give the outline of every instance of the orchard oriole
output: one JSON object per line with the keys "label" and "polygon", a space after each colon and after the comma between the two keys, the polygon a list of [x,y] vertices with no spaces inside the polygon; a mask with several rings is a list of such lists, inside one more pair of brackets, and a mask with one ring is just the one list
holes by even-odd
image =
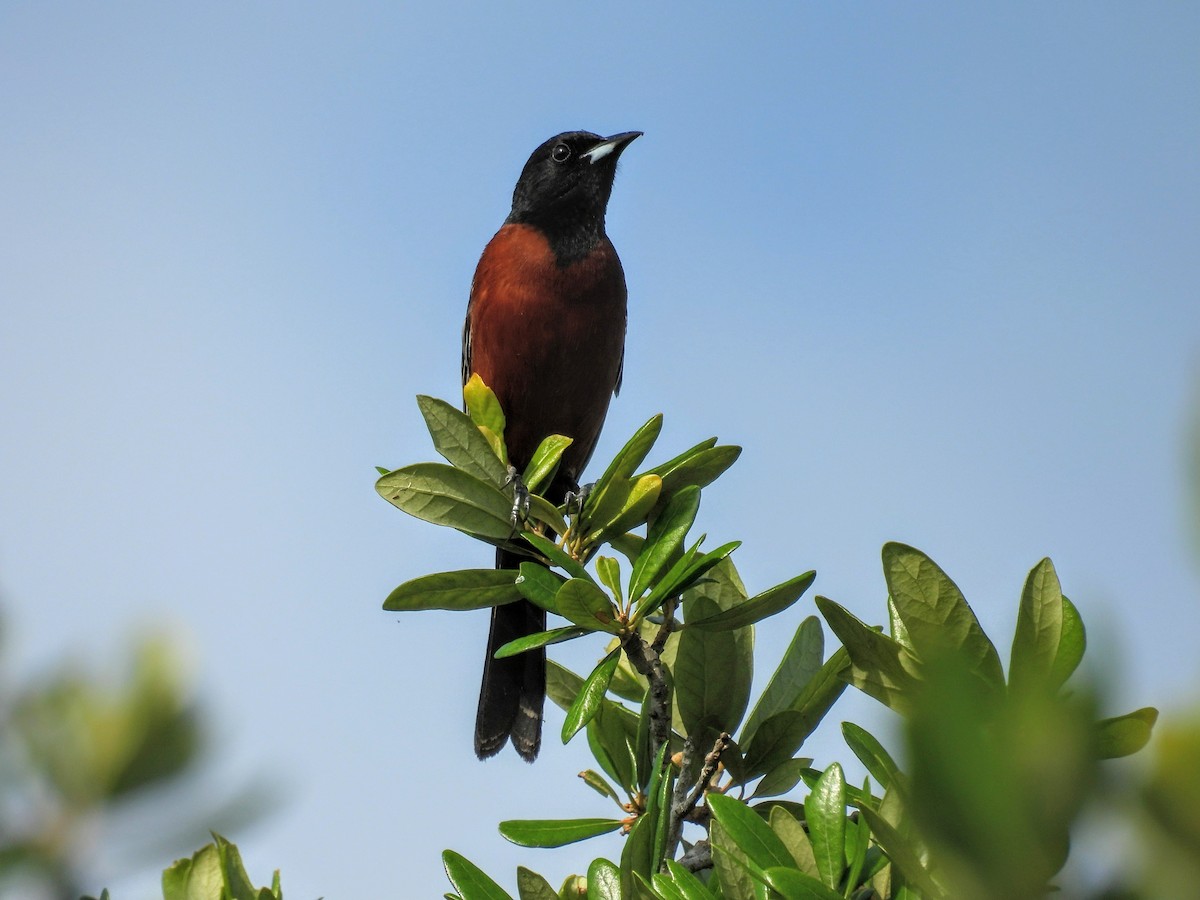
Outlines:
{"label": "orchard oriole", "polygon": [[[627,132],[607,137],[580,131],[559,134],[540,145],[530,156],[515,187],[511,212],[484,250],[474,276],[463,334],[462,375],[464,383],[475,373],[494,391],[506,416],[505,437],[510,464],[521,472],[544,437],[557,433],[572,438],[550,486],[542,492],[552,503],[563,503],[567,492],[578,489],[578,478],[594,450],[612,396],[620,389],[623,364],[627,291],[622,265],[605,231],[605,216],[620,153],[642,132]],[[493,608],[476,720],[475,750],[480,759],[497,754],[510,739],[519,756],[533,762],[540,747],[545,684],[545,652],[541,648],[497,661],[492,654],[506,642],[546,629],[545,611],[522,600]],[[497,549],[496,568],[515,568],[528,557]]]}

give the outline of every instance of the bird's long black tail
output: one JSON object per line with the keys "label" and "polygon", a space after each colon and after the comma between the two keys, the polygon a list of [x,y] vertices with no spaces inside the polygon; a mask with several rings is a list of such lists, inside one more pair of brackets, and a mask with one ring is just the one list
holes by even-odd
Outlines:
{"label": "bird's long black tail", "polygon": [[[519,755],[528,762],[534,762],[540,749],[546,673],[545,649],[541,648],[503,659],[494,659],[494,652],[508,641],[546,629],[546,612],[525,599],[493,608],[475,726],[475,752],[480,759],[496,755],[509,739]],[[515,569],[529,557],[497,549],[496,568]]]}

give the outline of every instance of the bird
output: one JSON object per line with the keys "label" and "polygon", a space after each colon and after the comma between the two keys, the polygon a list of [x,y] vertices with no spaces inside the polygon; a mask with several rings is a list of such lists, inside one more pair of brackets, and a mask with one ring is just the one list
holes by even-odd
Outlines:
{"label": "bird", "polygon": [[[588,131],[569,131],[546,140],[528,157],[515,186],[510,213],[483,251],[474,274],[463,331],[462,376],[464,385],[476,373],[495,394],[506,417],[504,436],[511,467],[522,472],[543,439],[555,433],[572,439],[544,496],[557,505],[579,487],[578,478],[593,453],[612,398],[622,382],[627,313],[627,288],[623,268],[604,224],[620,155],[643,132],[631,131],[604,137]],[[495,650],[511,640],[546,629],[546,612],[525,599],[493,607],[476,718],[474,745],[479,760],[498,754],[509,741],[522,759],[533,763],[540,749],[545,688],[545,651],[541,648],[503,659],[494,659]],[[531,557],[498,547],[495,566],[512,570]]]}

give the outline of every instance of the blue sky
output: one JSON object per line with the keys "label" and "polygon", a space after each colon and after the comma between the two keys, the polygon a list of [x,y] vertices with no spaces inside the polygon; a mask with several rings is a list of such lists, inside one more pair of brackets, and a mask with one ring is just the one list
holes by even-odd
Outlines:
{"label": "blue sky", "polygon": [[[619,854],[619,839],[558,853],[516,850],[494,832],[500,818],[607,814],[603,801],[574,779],[586,750],[550,741],[537,765],[473,759],[470,737],[487,614],[388,616],[378,606],[395,584],[430,571],[486,564],[488,549],[407,518],[373,494],[374,468],[432,458],[412,395],[456,396],[461,319],[477,254],[506,215],[513,182],[530,150],[558,130],[646,131],[623,158],[608,221],[631,287],[625,387],[612,409],[598,461],[655,411],[666,413],[662,457],[711,434],[746,447],[739,465],[706,494],[700,526],[717,540],[743,539],[738,565],[752,590],[815,567],[818,590],[874,622],[883,616],[879,545],[892,538],[923,547],[956,578],[1005,655],[1024,572],[1048,554],[1092,630],[1092,661],[1114,687],[1120,710],[1154,703],[1175,710],[1196,699],[1197,569],[1185,490],[1185,439],[1200,397],[1200,9],[1184,4],[479,4],[8,4],[0,9],[0,418],[0,584],[14,669],[33,673],[65,654],[106,665],[138,628],[168,627],[189,647],[200,691],[215,713],[219,767],[231,780],[269,773],[288,798],[273,817],[236,838],[256,879],[281,866],[289,896],[440,896],[440,850],[453,846],[511,885],[518,861],[560,878],[598,853]],[[811,602],[759,629],[760,669],[769,670]],[[153,892],[154,876],[129,878],[103,851],[96,865],[123,897]],[[819,763],[846,758],[835,714],[809,745]],[[872,701],[854,699],[839,713],[886,734],[893,723]],[[559,656],[582,668],[598,646]]]}

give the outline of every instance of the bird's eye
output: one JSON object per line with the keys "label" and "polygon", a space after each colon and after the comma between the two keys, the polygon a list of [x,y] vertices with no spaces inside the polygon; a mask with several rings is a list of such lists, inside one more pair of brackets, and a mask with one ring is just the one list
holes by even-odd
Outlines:
{"label": "bird's eye", "polygon": [[560,163],[564,162],[571,157],[572,153],[571,149],[566,143],[559,143],[552,148],[551,155],[552,159],[556,162]]}

